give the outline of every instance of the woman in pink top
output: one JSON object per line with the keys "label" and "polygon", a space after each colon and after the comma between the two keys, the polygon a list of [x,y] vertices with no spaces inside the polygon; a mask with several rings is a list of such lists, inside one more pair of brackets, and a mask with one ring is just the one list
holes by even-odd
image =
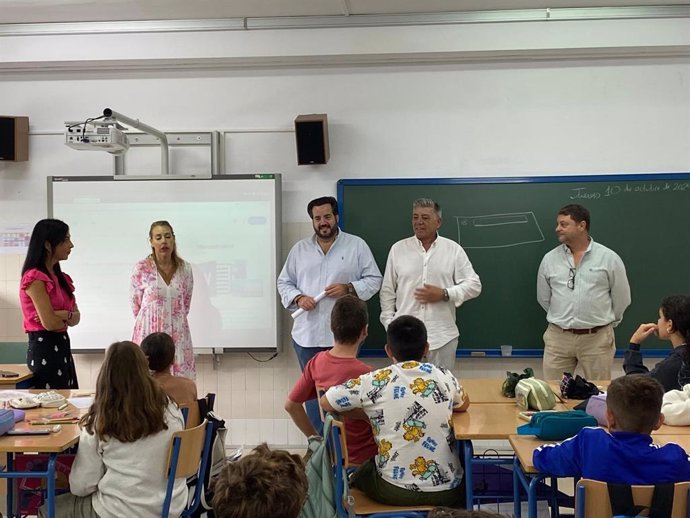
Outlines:
{"label": "woman in pink top", "polygon": [[67,259],[73,247],[68,227],[64,222],[54,219],[43,219],[35,225],[30,240],[26,258],[22,270],[19,295],[23,316],[23,325],[28,337],[27,365],[33,373],[33,380],[35,388],[58,389],[67,389],[78,388],[77,378],[67,328],[78,324],[80,320],[80,313],[76,304],[72,279],[61,271],[60,262]]}
{"label": "woman in pink top", "polygon": [[164,332],[171,336],[176,346],[175,357],[172,370],[173,375],[195,379],[195,365],[190,331],[187,318],[190,308],[193,289],[193,278],[191,265],[177,255],[175,235],[171,225],[166,221],[156,221],[150,226],[149,237],[152,253],[147,257],[136,264],[131,279],[131,304],[135,320],[132,341],[138,344],[148,335],[155,332]]}

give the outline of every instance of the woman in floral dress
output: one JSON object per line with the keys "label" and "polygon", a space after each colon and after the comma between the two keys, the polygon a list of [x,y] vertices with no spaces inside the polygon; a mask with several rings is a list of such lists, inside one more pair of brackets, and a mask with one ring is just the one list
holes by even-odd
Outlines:
{"label": "woman in floral dress", "polygon": [[173,375],[179,375],[195,379],[195,365],[190,331],[187,318],[189,313],[193,289],[193,278],[191,265],[178,256],[173,228],[167,221],[156,221],[150,226],[149,237],[152,251],[150,255],[136,264],[132,275],[130,292],[132,309],[135,319],[132,341],[138,344],[148,335],[155,332],[165,332],[173,338],[176,347],[175,358],[172,369]]}

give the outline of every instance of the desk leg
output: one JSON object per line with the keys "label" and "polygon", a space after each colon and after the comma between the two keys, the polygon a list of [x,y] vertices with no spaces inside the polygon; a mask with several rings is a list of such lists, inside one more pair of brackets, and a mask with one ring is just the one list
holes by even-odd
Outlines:
{"label": "desk leg", "polygon": [[48,518],[55,518],[55,484],[56,480],[55,473],[55,469],[57,453],[50,453],[47,468],[47,506]]}
{"label": "desk leg", "polygon": [[473,447],[471,439],[461,441],[464,454],[465,465],[464,467],[465,473],[466,495],[466,506],[468,510],[474,509],[473,480],[472,466],[473,462]]}
{"label": "desk leg", "polygon": [[521,469],[519,463],[517,454],[514,459],[513,468],[513,492],[514,514],[514,518],[521,518],[521,501],[520,488],[521,482],[520,478],[519,473]]}
{"label": "desk leg", "polygon": [[[7,497],[6,495],[7,513],[9,518],[15,518],[14,505],[14,489],[13,478],[9,477],[6,479]],[[6,470],[10,472],[14,471],[14,452],[7,452],[7,466]]]}
{"label": "desk leg", "polygon": [[545,475],[541,474],[534,474],[529,482],[528,497],[528,518],[537,518],[537,491],[539,483],[545,479]]}

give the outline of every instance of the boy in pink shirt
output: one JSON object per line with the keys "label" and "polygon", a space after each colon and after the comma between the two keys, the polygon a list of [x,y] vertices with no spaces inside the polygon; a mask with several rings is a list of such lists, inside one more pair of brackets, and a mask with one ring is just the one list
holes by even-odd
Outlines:
{"label": "boy in pink shirt", "polygon": [[[330,349],[319,353],[306,364],[300,378],[290,392],[285,404],[285,409],[290,415],[296,425],[307,437],[319,434],[310,421],[302,404],[318,397],[316,387],[327,389],[334,385],[338,385],[371,371],[372,367],[356,359],[359,346],[367,336],[368,316],[366,305],[362,300],[348,295],[337,300],[331,313],[331,327],[334,337],[334,346]],[[345,422],[349,461],[354,464],[360,464],[375,456],[377,451],[369,421],[365,419],[345,418]]]}

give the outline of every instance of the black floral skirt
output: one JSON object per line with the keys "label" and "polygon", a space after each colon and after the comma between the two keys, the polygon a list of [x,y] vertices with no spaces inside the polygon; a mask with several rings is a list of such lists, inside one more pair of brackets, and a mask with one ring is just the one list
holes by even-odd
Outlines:
{"label": "black floral skirt", "polygon": [[34,331],[28,333],[27,367],[33,372],[33,384],[35,388],[43,389],[78,389],[78,384],[74,362],[71,351],[70,342],[67,332]]}

